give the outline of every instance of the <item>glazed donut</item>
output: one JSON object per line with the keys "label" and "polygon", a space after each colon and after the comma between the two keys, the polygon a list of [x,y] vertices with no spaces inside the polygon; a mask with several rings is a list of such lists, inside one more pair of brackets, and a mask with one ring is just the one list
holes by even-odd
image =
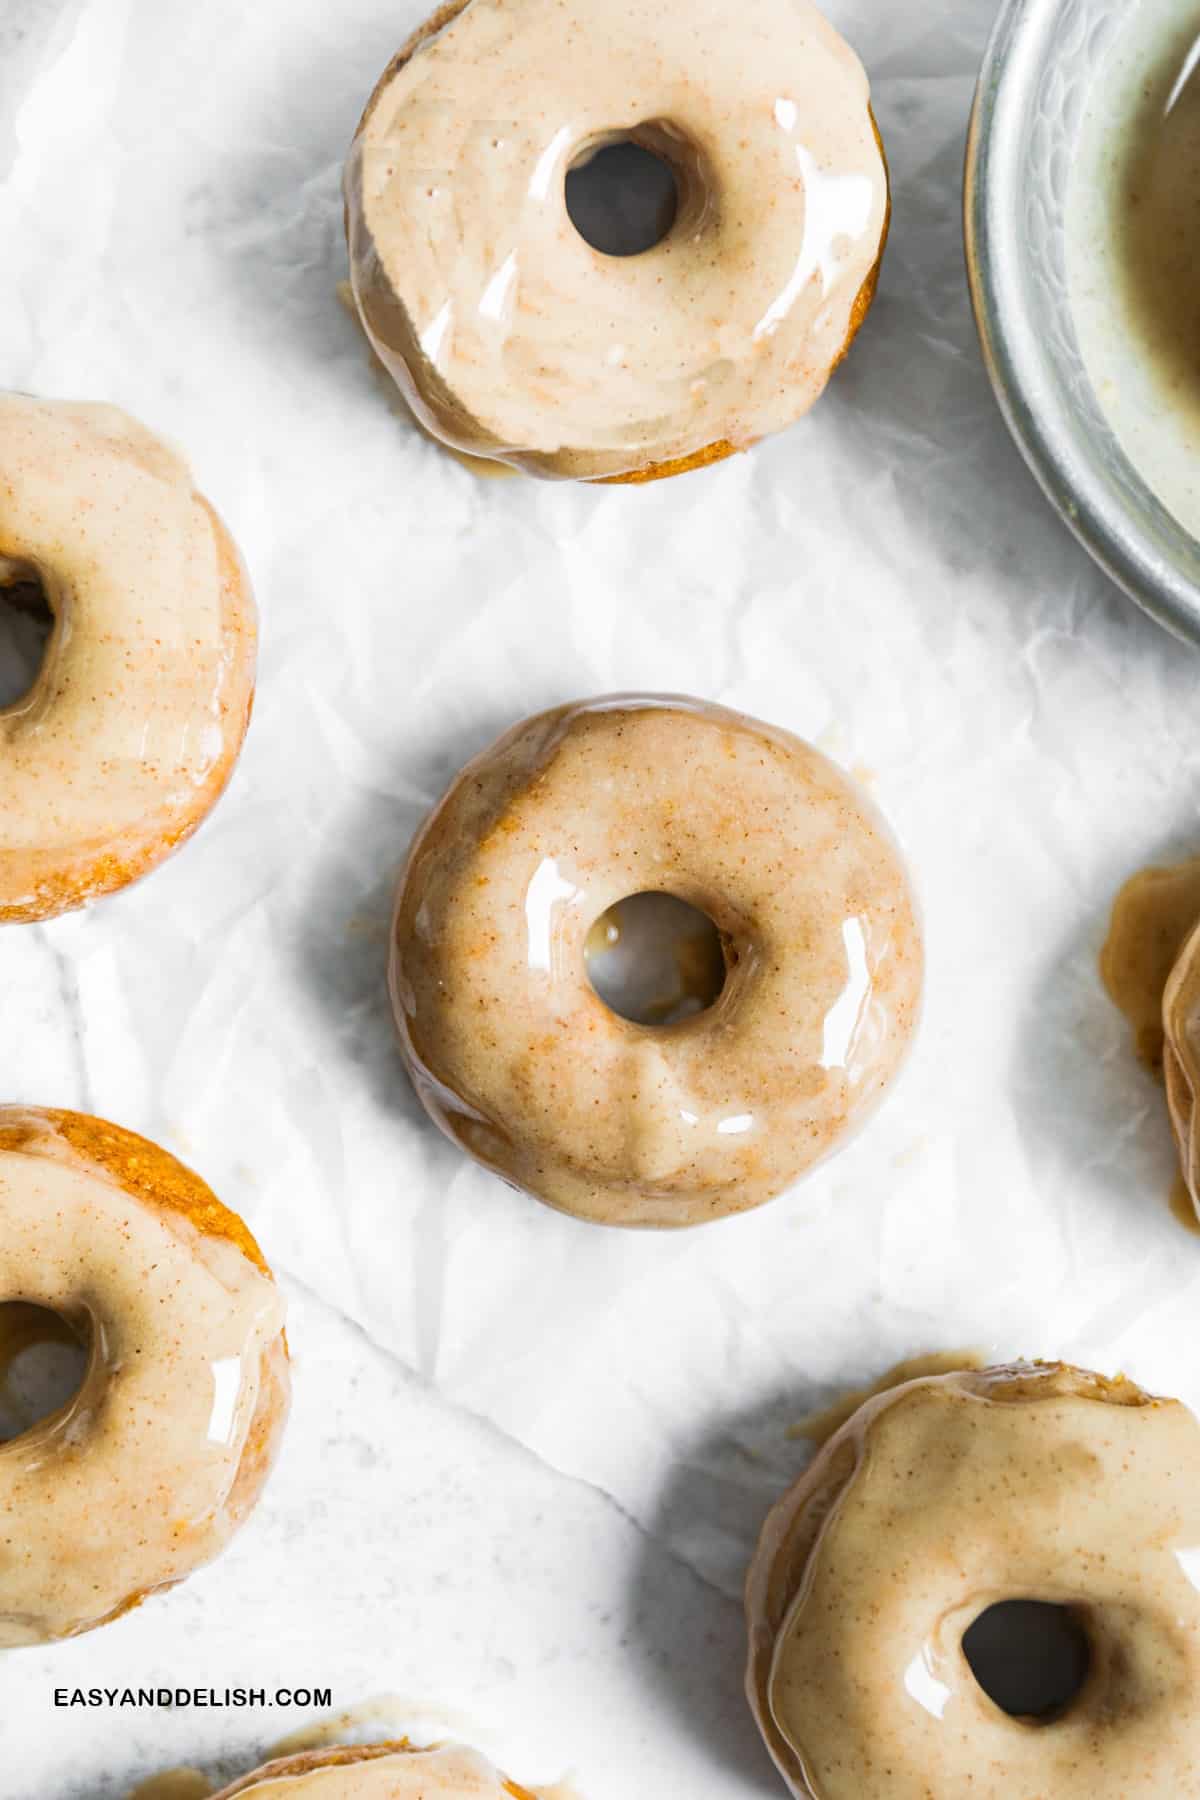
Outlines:
{"label": "glazed donut", "polygon": [[1180,1220],[1200,1230],[1200,994],[1200,857],[1174,866],[1144,868],[1124,883],[1116,897],[1099,963],[1105,988],[1131,1025],[1136,1056],[1165,1084],[1169,1116],[1179,1156],[1180,1175],[1171,1204]]}
{"label": "glazed donut", "polygon": [[1163,1069],[1170,1118],[1179,1156],[1182,1179],[1195,1213],[1200,1218],[1200,1060],[1200,925],[1190,934],[1173,967],[1164,992],[1162,1014],[1164,1046]]}
{"label": "glazed donut", "polygon": [[419,1750],[402,1741],[374,1745],[325,1749],[275,1759],[221,1791],[213,1800],[232,1800],[243,1795],[258,1800],[333,1800],[452,1800],[538,1800],[538,1795],[503,1778],[476,1752],[450,1744]]}
{"label": "glazed donut", "polygon": [[[345,200],[352,289],[367,337],[425,428],[450,446],[548,477],[650,479],[709,463],[793,422],[813,405],[862,322],[874,293],[890,214],[886,167],[861,63],[809,0],[727,0],[698,16],[686,7],[611,0],[603,9],[548,0],[449,0],[400,50],[369,100],[346,167]],[[566,207],[566,175],[603,148],[626,140],[644,145],[672,167],[680,201],[672,230],[656,247],[633,256],[601,255],[576,231]]]}
{"label": "glazed donut", "polygon": [[[1124,1377],[1112,1380],[1063,1364],[1019,1365],[913,1380],[866,1403],[836,1435],[768,1518],[747,1582],[748,1694],[764,1738],[792,1794],[809,1800],[1062,1800],[1152,1800],[1200,1792],[1200,1427],[1179,1402],[1154,1399]],[[1086,1634],[1091,1667],[1072,1704],[1046,1722],[1008,1715],[976,1683],[962,1645],[963,1634],[991,1605],[1015,1598],[1068,1607]]]}
{"label": "glazed donut", "polygon": [[43,595],[55,619],[42,669],[28,695],[0,711],[0,922],[45,919],[119,889],[152,868],[196,829],[227,785],[246,729],[253,695],[256,642],[256,611],[237,549],[177,454],[137,422],[111,407],[37,400],[20,394],[0,394],[0,605],[7,587],[21,597]]}
{"label": "glazed donut", "polygon": [[[922,945],[906,874],[889,830],[863,794],[819,752],[787,733],[720,707],[676,697],[625,695],[561,707],[515,727],[462,772],[415,839],[401,880],[393,930],[390,983],[404,1054],[419,1096],[439,1127],[479,1161],[556,1208],[599,1223],[658,1227],[692,1225],[762,1204],[840,1146],[873,1109],[896,1073],[913,1034],[922,979]],[[614,904],[641,890],[668,893],[706,912],[720,933],[727,974],[716,1003],[698,1016],[662,1028],[635,1024],[609,1010],[588,981],[583,956],[591,927]]]}
{"label": "glazed donut", "polygon": [[257,1245],[242,1221],[219,1202],[202,1181],[163,1150],[119,1127],[77,1113],[0,1107],[0,1299],[23,1301],[56,1313],[75,1329],[90,1356],[82,1387],[62,1409],[0,1447],[0,1647],[42,1642],[83,1633],[118,1616],[153,1591],[172,1586],[219,1553],[254,1506],[274,1459],[288,1409],[289,1383],[282,1300]]}

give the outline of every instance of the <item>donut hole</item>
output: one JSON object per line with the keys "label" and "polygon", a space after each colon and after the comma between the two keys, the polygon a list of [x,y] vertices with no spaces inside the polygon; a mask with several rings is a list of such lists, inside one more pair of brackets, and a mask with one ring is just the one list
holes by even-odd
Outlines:
{"label": "donut hole", "polygon": [[21,1301],[0,1302],[0,1444],[13,1441],[68,1405],[82,1389],[90,1358],[90,1345],[74,1324],[52,1309]]}
{"label": "donut hole", "polygon": [[594,992],[611,1011],[630,1022],[650,1026],[672,1025],[702,1013],[713,1005],[723,990],[728,970],[724,946],[718,928],[704,911],[673,895],[644,890],[615,903],[594,922],[585,941],[585,967]]}
{"label": "donut hole", "polygon": [[0,712],[12,707],[27,696],[35,685],[42,668],[54,623],[54,618],[44,581],[32,564],[0,556]]}
{"label": "donut hole", "polygon": [[693,213],[700,186],[697,160],[679,134],[662,124],[646,123],[629,132],[608,134],[577,149],[564,177],[566,210],[577,232],[589,246],[606,256],[621,257],[639,256],[664,241],[682,217]]}
{"label": "donut hole", "polygon": [[993,1703],[1010,1716],[1038,1724],[1049,1724],[1067,1712],[1086,1682],[1091,1667],[1091,1646],[1082,1608],[1028,1599],[1011,1599],[989,1606],[973,1621],[962,1637],[962,1649],[976,1682]]}

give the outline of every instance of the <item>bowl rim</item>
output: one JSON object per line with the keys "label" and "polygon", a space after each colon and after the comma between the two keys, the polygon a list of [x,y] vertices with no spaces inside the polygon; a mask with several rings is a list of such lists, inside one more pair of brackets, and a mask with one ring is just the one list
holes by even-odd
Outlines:
{"label": "bowl rim", "polygon": [[[1200,587],[1175,566],[1143,525],[1126,511],[1099,467],[1080,453],[1046,355],[1030,319],[1016,257],[998,249],[1008,235],[993,173],[1006,138],[1020,130],[1020,99],[1029,90],[1019,81],[1039,17],[1044,19],[1059,0],[1004,0],[984,55],[968,126],[963,191],[964,243],[968,284],[985,366],[1004,420],[1032,473],[1064,522],[1113,582],[1166,629],[1193,645],[1200,644]],[[1159,517],[1165,536],[1193,542],[1159,502],[1117,445],[1127,483],[1145,497],[1147,514]]]}

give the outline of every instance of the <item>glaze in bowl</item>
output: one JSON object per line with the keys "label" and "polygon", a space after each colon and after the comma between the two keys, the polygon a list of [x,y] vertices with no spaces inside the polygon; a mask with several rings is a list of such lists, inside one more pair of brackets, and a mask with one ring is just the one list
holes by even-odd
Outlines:
{"label": "glaze in bowl", "polygon": [[967,269],[984,358],[1003,415],[1029,466],[1059,514],[1109,577],[1162,625],[1192,643],[1200,643],[1200,545],[1167,511],[1126,456],[1093,391],[1078,343],[1067,278],[1067,203],[1074,155],[1092,81],[1130,15],[1110,0],[1005,0],[984,58],[968,135],[964,203]]}

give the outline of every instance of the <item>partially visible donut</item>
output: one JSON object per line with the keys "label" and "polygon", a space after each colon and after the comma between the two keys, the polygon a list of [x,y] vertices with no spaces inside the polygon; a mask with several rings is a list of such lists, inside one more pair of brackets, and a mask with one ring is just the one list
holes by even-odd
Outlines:
{"label": "partially visible donut", "polygon": [[0,393],[0,605],[6,588],[24,596],[41,592],[55,622],[39,677],[26,696],[0,711],[0,922],[43,920],[123,887],[159,863],[200,825],[230,778],[247,726],[254,692],[256,613],[246,573],[235,545],[178,454],[133,419],[113,407],[40,400]]}
{"label": "partially visible donut", "polygon": [[[401,881],[393,930],[391,986],[405,1056],[419,1096],[442,1130],[478,1160],[556,1208],[599,1223],[659,1227],[692,1226],[762,1204],[839,1148],[876,1108],[902,1064],[915,1031],[923,976],[922,938],[905,866],[890,831],[865,794],[816,749],[784,731],[718,706],[674,696],[619,695],[562,707],[520,723],[463,770],[414,840]],[[589,934],[608,909],[640,891],[668,894],[706,913],[721,934],[726,981],[710,1009],[678,1023],[650,1026],[619,1016],[597,996],[584,967]]]}
{"label": "partially visible donut", "polygon": [[11,1106],[0,1108],[0,1302],[21,1301],[52,1311],[74,1328],[89,1354],[83,1385],[63,1408],[0,1447],[0,1647],[71,1637],[108,1622],[153,1592],[175,1584],[220,1553],[255,1505],[277,1451],[288,1408],[289,1382],[282,1299],[250,1231],[198,1178],[161,1148],[117,1126],[76,1113]]}
{"label": "partially visible donut", "polygon": [[[345,186],[352,287],[366,334],[425,428],[460,452],[507,461],[543,477],[642,481],[707,465],[791,423],[812,407],[861,324],[874,293],[890,215],[886,166],[861,63],[809,0],[721,0],[698,15],[689,6],[610,0],[601,8],[552,0],[449,0],[404,45],[371,95],[348,161]],[[680,198],[674,225],[662,242],[636,256],[602,255],[577,232],[566,207],[566,174],[614,140],[641,143],[672,166]]]}
{"label": "partially visible donut", "polygon": [[1191,932],[1173,967],[1163,995],[1162,1016],[1164,1046],[1163,1067],[1169,1113],[1179,1155],[1182,1179],[1196,1216],[1200,1221],[1200,924]]}
{"label": "partially visible donut", "polygon": [[[748,1694],[768,1748],[797,1800],[1154,1800],[1200,1794],[1200,1425],[1179,1402],[1155,1399],[1124,1377],[1113,1380],[1065,1364],[1019,1365],[912,1380],[867,1402],[832,1438],[767,1520],[747,1582]],[[991,1605],[1016,1598],[1068,1607],[1087,1637],[1091,1668],[1072,1705],[1048,1723],[1008,1715],[977,1683],[963,1648],[964,1633]]]}
{"label": "partially visible donut", "polygon": [[323,1749],[275,1759],[223,1789],[212,1800],[305,1800],[311,1795],[314,1800],[539,1800],[535,1793],[504,1778],[476,1752],[453,1744],[420,1750],[402,1741],[371,1745]]}

